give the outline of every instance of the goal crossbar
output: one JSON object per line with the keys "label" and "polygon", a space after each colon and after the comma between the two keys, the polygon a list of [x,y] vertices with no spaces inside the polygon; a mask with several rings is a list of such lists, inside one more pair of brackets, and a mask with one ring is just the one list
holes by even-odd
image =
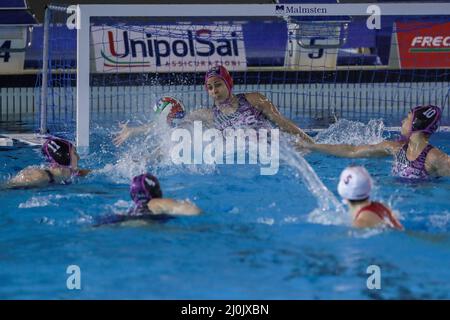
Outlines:
{"label": "goal crossbar", "polygon": [[[450,12],[450,3],[391,3],[377,4],[369,3],[361,4],[245,4],[239,5],[223,4],[155,5],[76,5],[77,29],[77,58],[76,119],[76,141],[79,148],[89,148],[89,113],[90,109],[89,102],[90,89],[89,84],[90,22],[90,17],[204,17],[240,17],[244,16],[269,17],[277,16],[281,17],[322,16],[368,16],[372,14],[387,15],[439,15]],[[379,11],[373,11],[375,5]]]}

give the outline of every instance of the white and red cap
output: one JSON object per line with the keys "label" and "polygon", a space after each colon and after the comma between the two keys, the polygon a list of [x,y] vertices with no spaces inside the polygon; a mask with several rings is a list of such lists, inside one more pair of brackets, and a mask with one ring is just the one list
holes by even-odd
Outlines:
{"label": "white and red cap", "polygon": [[370,194],[372,187],[372,180],[370,175],[366,169],[361,166],[349,166],[341,173],[339,182],[338,187],[338,192],[341,197],[350,200],[362,200],[368,198]]}

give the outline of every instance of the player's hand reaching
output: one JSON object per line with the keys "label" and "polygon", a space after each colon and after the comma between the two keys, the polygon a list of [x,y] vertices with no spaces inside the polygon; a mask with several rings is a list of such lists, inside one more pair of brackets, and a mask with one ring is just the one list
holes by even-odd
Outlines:
{"label": "player's hand reaching", "polygon": [[134,135],[134,128],[130,127],[128,127],[128,121],[125,123],[119,123],[119,126],[121,129],[116,135],[113,141],[113,143],[117,146],[119,146],[125,142],[126,140]]}

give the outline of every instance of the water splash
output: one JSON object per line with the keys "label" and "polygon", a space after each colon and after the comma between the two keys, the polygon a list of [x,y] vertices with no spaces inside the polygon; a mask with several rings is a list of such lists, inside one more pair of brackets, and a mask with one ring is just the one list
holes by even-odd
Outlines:
{"label": "water splash", "polygon": [[316,143],[327,144],[338,144],[342,143],[354,145],[371,144],[376,144],[384,141],[383,134],[385,127],[383,121],[380,119],[375,119],[371,120],[366,124],[360,122],[345,120],[347,119],[341,119],[328,128],[318,134],[315,138]]}
{"label": "water splash", "polygon": [[[151,128],[145,136],[131,140],[126,148],[121,150],[119,154],[116,153],[117,159],[116,163],[107,165],[100,171],[116,182],[123,183],[128,183],[131,177],[146,171],[150,171],[159,176],[171,175],[181,173],[186,174],[209,174],[216,171],[216,167],[209,165],[180,165],[174,166],[171,160],[170,150],[174,147],[171,138],[172,130],[163,123],[159,123]],[[347,212],[343,206],[322,182],[307,161],[287,143],[286,137],[282,135],[281,144],[281,159],[297,172],[311,193],[317,200],[319,207],[310,213],[308,217],[309,222],[324,224],[349,224],[349,218]],[[340,143],[344,142],[353,144],[372,143],[377,143],[383,140],[384,123],[380,120],[372,120],[366,125],[362,123],[345,120],[340,120],[315,138],[320,143]]]}
{"label": "water splash", "polygon": [[385,227],[381,227],[371,228],[357,229],[349,230],[348,235],[353,238],[362,239],[366,239],[374,237],[384,233],[384,232],[389,231],[389,229]]}
{"label": "water splash", "polygon": [[34,196],[29,199],[25,202],[19,204],[18,208],[22,209],[31,208],[41,207],[54,206],[59,206],[60,200],[71,200],[74,198],[93,198],[93,195],[89,194],[71,194],[65,195],[55,194],[57,195],[39,196]]}
{"label": "water splash", "polygon": [[310,192],[317,200],[319,207],[311,212],[308,217],[308,222],[330,225],[330,224],[335,225],[349,224],[347,212],[341,204],[322,182],[308,162],[296,151],[290,146],[283,142],[282,141],[281,154],[281,160],[285,161],[290,166],[295,169],[299,177],[301,177]]}
{"label": "water splash", "polygon": [[445,211],[439,214],[433,214],[428,217],[428,225],[431,230],[436,230],[441,232],[445,232],[449,230],[450,222],[450,213],[449,211]]}
{"label": "water splash", "polygon": [[117,160],[113,163],[107,164],[97,172],[105,175],[113,181],[120,183],[128,183],[132,177],[149,171],[158,176],[168,176],[181,173],[186,174],[209,174],[216,171],[215,165],[198,165],[194,164],[186,165],[174,165],[171,156],[171,151],[175,142],[171,141],[171,136],[174,129],[167,126],[165,122],[158,121],[144,134],[140,137],[131,139],[126,142],[127,146],[119,151],[113,150],[113,155]]}
{"label": "water splash", "polygon": [[269,225],[273,225],[275,222],[276,221],[272,218],[262,217],[257,219],[257,223]]}
{"label": "water splash", "polygon": [[[339,200],[337,200],[333,193],[329,191],[306,160],[297,152],[290,147],[284,146],[282,154],[282,158],[293,168],[297,170],[298,174],[305,183],[308,189],[318,201],[319,207],[312,211],[308,216],[308,221],[313,223],[342,225],[343,224],[350,225],[350,218],[346,210]],[[356,145],[367,144],[375,144],[383,141],[384,124],[381,119],[370,120],[367,125],[363,123],[342,119],[333,124],[327,129],[319,133],[315,138],[316,143],[333,144],[343,143]]]}

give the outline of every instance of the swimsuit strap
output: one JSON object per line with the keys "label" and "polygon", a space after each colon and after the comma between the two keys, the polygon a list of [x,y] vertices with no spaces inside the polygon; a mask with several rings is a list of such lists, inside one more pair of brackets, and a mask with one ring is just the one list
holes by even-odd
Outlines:
{"label": "swimsuit strap", "polygon": [[427,178],[429,175],[427,171],[425,166],[426,158],[430,150],[434,148],[430,143],[420,153],[414,161],[410,161],[407,157],[408,144],[404,144],[397,154],[395,156],[395,160],[393,164],[392,170],[393,174],[401,177],[408,178]]}
{"label": "swimsuit strap", "polygon": [[247,127],[256,129],[263,128],[270,129],[272,126],[270,122],[264,114],[250,103],[247,99],[243,93],[235,95],[238,100],[238,107],[234,113],[228,114],[224,114],[216,105],[213,107],[214,121],[216,128],[220,130],[224,130],[227,128],[240,128]]}
{"label": "swimsuit strap", "polygon": [[411,161],[407,159],[406,155],[407,153],[408,148],[408,144],[404,144],[402,148],[399,153],[400,155],[400,152],[404,153],[406,161],[407,161],[411,164],[413,163],[417,165],[418,164],[423,165],[424,167],[426,158],[430,150],[434,148],[431,144],[427,144],[427,145],[416,158],[416,159]]}
{"label": "swimsuit strap", "polygon": [[382,204],[378,202],[371,202],[371,203],[359,209],[356,214],[354,220],[357,220],[360,214],[364,211],[370,211],[377,215],[380,219],[382,219],[386,216],[386,212],[389,212],[389,210]]}
{"label": "swimsuit strap", "polygon": [[369,211],[373,213],[379,217],[383,221],[387,218],[394,228],[399,229],[403,229],[403,228],[399,222],[393,216],[391,210],[388,208],[383,204],[379,202],[374,201],[358,210],[355,216],[354,220],[355,222],[363,211]]}
{"label": "swimsuit strap", "polygon": [[44,169],[44,173],[45,171],[48,177],[49,181],[50,185],[51,184],[55,183],[55,177],[53,173],[48,169]]}

